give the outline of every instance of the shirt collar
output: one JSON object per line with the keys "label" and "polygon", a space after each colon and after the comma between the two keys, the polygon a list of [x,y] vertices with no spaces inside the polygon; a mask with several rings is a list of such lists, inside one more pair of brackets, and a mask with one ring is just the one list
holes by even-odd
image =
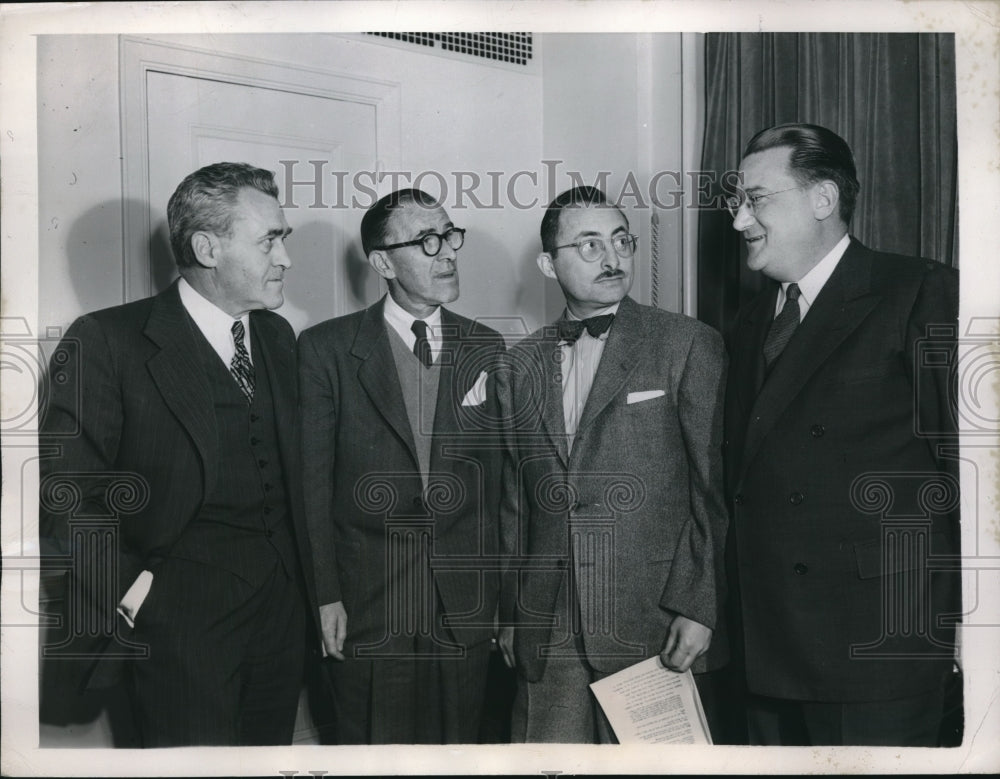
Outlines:
{"label": "shirt collar", "polygon": [[[411,333],[412,323],[416,320],[414,316],[401,307],[394,299],[391,294],[386,294],[386,300],[383,313],[386,320],[398,330],[404,330]],[[437,306],[433,313],[423,320],[435,333],[440,326],[441,320],[441,307]]]}
{"label": "shirt collar", "polygon": [[[617,314],[621,301],[615,303],[590,315],[590,318],[607,314]],[[564,318],[568,320],[580,320],[581,318],[572,313],[568,307],[564,309]]]}
{"label": "shirt collar", "polygon": [[[797,282],[800,292],[800,308],[804,299],[805,310],[812,306],[850,244],[849,234],[845,234],[838,243],[805,275]],[[785,295],[790,282],[784,282],[781,286],[782,293],[779,297],[779,310],[784,301]]]}
{"label": "shirt collar", "polygon": [[[181,277],[178,283],[178,291],[183,306],[196,325],[225,363],[229,365],[235,352],[231,329],[236,319],[228,314],[206,298]],[[249,323],[249,313],[245,313],[238,319],[244,324],[244,341],[248,351],[250,351]]]}

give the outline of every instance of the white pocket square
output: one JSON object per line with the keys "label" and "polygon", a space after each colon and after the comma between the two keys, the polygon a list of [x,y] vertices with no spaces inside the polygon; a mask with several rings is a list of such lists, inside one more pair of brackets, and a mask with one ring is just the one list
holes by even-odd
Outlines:
{"label": "white pocket square", "polygon": [[461,406],[477,406],[485,403],[486,397],[486,390],[487,372],[482,371],[479,375],[474,386],[471,388],[462,401]]}
{"label": "white pocket square", "polygon": [[649,391],[630,392],[627,397],[627,404],[632,404],[641,402],[663,396],[665,394],[664,390],[647,390]]}

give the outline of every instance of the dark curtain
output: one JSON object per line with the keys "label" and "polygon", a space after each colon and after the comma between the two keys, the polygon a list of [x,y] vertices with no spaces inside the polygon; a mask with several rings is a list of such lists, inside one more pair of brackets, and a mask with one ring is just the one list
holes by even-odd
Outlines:
{"label": "dark curtain", "polygon": [[[957,166],[955,50],[953,34],[723,33],[705,35],[706,109],[702,170],[715,174],[714,197],[721,195],[721,178],[726,171],[737,171],[744,146],[757,131],[782,122],[806,122],[826,126],[841,135],[853,149],[862,190],[849,232],[873,249],[927,257],[957,266]],[[742,243],[728,213],[722,208],[701,210],[698,235],[698,316],[725,333],[739,307],[760,290],[764,280],[745,268]]]}

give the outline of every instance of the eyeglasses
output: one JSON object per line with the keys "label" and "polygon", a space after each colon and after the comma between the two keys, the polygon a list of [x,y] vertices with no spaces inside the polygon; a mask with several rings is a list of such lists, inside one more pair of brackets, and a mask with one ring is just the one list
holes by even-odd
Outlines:
{"label": "eyeglasses", "polygon": [[428,233],[420,238],[409,241],[394,244],[372,247],[377,250],[388,250],[410,246],[421,245],[423,251],[426,256],[437,257],[445,241],[454,251],[460,249],[464,243],[465,229],[452,227],[442,234],[434,233]]}
{"label": "eyeglasses", "polygon": [[800,186],[774,192],[749,195],[742,191],[739,195],[726,198],[725,203],[727,210],[735,220],[741,208],[746,205],[751,215],[756,217],[758,204],[764,199],[778,194],[804,188]]}
{"label": "eyeglasses", "polygon": [[[601,237],[589,237],[570,244],[555,247],[556,251],[563,248],[575,247],[583,260],[587,262],[594,262],[606,255],[606,243]],[[624,233],[615,235],[611,239],[611,245],[618,256],[624,258],[632,257],[637,245],[637,236],[630,234]]]}

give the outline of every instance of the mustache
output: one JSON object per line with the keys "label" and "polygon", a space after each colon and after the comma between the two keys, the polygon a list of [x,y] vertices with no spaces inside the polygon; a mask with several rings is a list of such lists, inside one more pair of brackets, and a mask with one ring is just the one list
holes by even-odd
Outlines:
{"label": "mustache", "polygon": [[625,274],[621,270],[618,269],[614,270],[606,270],[599,274],[596,278],[596,280],[611,279],[620,278],[624,278]]}

